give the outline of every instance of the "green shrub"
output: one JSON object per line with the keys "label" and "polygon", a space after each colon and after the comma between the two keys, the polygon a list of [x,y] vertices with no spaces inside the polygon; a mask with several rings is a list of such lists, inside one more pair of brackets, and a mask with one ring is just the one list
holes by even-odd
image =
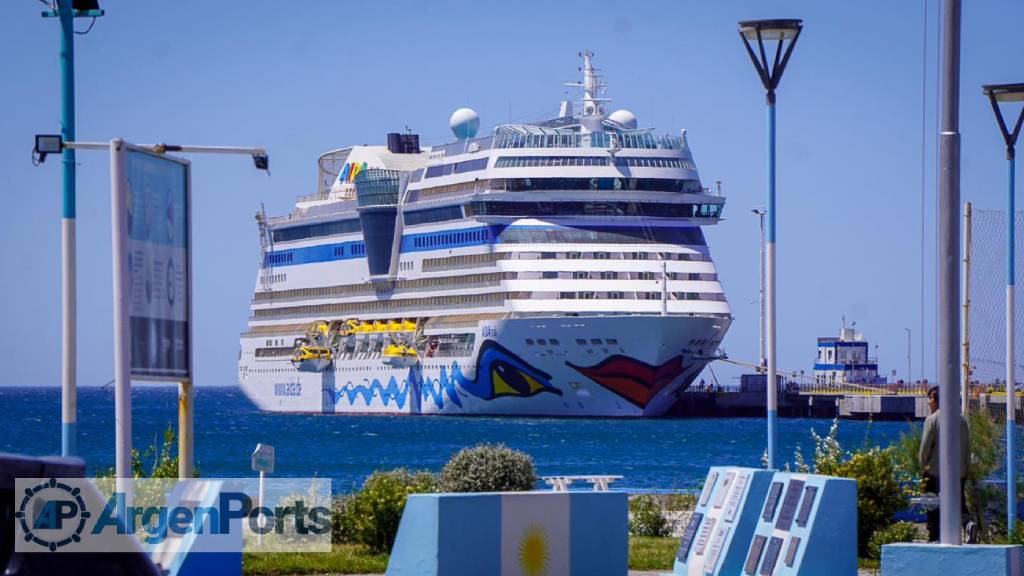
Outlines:
{"label": "green shrub", "polygon": [[877,560],[881,559],[881,549],[883,545],[901,542],[912,542],[918,538],[919,534],[916,525],[910,522],[896,522],[896,523],[878,530],[872,535],[869,541],[867,553],[869,558]]}
{"label": "green shrub", "polygon": [[681,511],[686,511],[693,510],[696,506],[698,498],[698,494],[693,492],[683,492],[681,493],[662,494],[660,498],[666,510]]}
{"label": "green shrub", "polygon": [[868,556],[868,546],[873,535],[878,531],[892,524],[895,513],[907,508],[909,504],[909,478],[901,468],[895,447],[880,448],[876,447],[865,448],[852,453],[844,452],[837,439],[838,425],[837,420],[832,426],[828,435],[823,437],[811,431],[815,442],[814,472],[820,474],[853,479],[857,481],[858,541],[858,553],[862,556]]}
{"label": "green shrub", "polygon": [[441,492],[484,492],[527,491],[533,489],[537,481],[534,465],[529,455],[523,452],[511,449],[502,444],[480,444],[474,447],[460,450],[446,463],[440,474],[438,486]]}
{"label": "green shrub", "polygon": [[[384,472],[374,472],[364,483],[360,491],[354,494],[339,506],[340,530],[337,534],[338,540],[347,540],[368,546],[373,552],[389,552],[394,543],[408,494],[435,491],[436,481],[433,475],[425,472],[413,473],[401,468]],[[332,532],[332,542],[335,536]]]}
{"label": "green shrub", "polygon": [[660,505],[652,495],[641,495],[631,499],[629,505],[630,511],[629,528],[630,534],[635,536],[656,537],[666,537],[672,534],[672,525],[666,517]]}
{"label": "green shrub", "polygon": [[[131,466],[133,477],[137,479],[177,479],[179,472],[179,458],[177,454],[177,436],[173,427],[168,422],[168,427],[162,434],[162,441],[158,443],[156,439],[142,454],[135,447],[131,451]],[[110,468],[105,471],[97,474],[97,478],[116,478],[116,468]],[[198,464],[193,463],[193,477],[200,478],[200,470]],[[149,461],[148,471],[143,459]]]}
{"label": "green shrub", "polygon": [[330,507],[331,513],[331,540],[333,545],[352,543],[350,533],[345,530],[346,526],[348,510],[348,504],[351,496],[348,495],[344,496],[336,496],[332,498]]}

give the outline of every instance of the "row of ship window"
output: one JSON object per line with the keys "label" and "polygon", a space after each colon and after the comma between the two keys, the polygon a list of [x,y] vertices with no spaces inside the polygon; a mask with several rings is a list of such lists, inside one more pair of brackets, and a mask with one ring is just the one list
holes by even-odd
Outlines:
{"label": "row of ship window", "polygon": [[608,165],[636,167],[677,168],[696,169],[695,165],[691,160],[673,157],[581,156],[504,156],[498,158],[494,168],[546,167],[610,166]]}
{"label": "row of ship window", "polygon": [[[436,286],[455,285],[465,286],[482,283],[493,283],[506,279],[557,279],[561,278],[584,279],[627,279],[656,280],[661,278],[661,272],[648,271],[634,272],[594,271],[552,271],[528,272],[497,272],[405,280],[396,280],[389,291]],[[272,291],[258,291],[253,299],[258,302],[289,298],[301,298],[374,292],[375,288],[367,283],[348,284]],[[446,261],[439,263],[424,261],[423,266],[424,271],[443,269],[465,261],[481,264],[494,262],[518,255],[514,252],[482,255],[471,255],[430,260]],[[557,257],[568,259],[579,259],[583,256],[600,260],[608,260],[611,253],[553,253],[541,253],[542,259],[553,259]],[[668,272],[667,277],[672,280],[717,281],[717,273],[696,273]],[[700,255],[678,254],[657,254],[650,254],[660,260],[681,260]],[[648,253],[615,253],[623,259],[647,259]],[[399,269],[405,271],[414,270],[413,261],[400,262]]]}
{"label": "row of ship window", "polygon": [[425,178],[431,178],[487,169],[488,159],[486,157],[447,164],[431,166],[425,169]]}
{"label": "row of ship window", "polygon": [[448,244],[461,244],[471,242],[483,242],[487,240],[487,230],[471,230],[470,231],[439,233],[412,238],[414,247],[433,247]]}
{"label": "row of ship window", "polygon": [[[663,273],[654,271],[629,272],[603,271],[599,272],[581,271],[567,272],[545,271],[543,272],[506,272],[486,273],[395,281],[388,290],[379,290],[368,283],[349,284],[275,291],[265,291],[257,292],[254,299],[256,303],[291,298],[306,298],[354,295],[375,293],[387,294],[410,289],[450,286],[461,288],[472,288],[482,286],[497,286],[502,280],[525,279],[546,279],[659,280]],[[704,281],[717,281],[717,273],[692,273],[668,272],[667,278],[673,280]]]}
{"label": "row of ship window", "polygon": [[[524,168],[566,166],[628,166],[640,168],[685,168],[696,171],[696,166],[692,160],[680,158],[648,158],[632,156],[618,156],[613,158],[606,156],[502,156],[495,163],[495,168]],[[424,178],[435,178],[478,171],[486,169],[488,158],[474,158],[474,159],[427,167],[422,173]],[[413,181],[420,181],[418,172]]]}
{"label": "row of ship window", "polygon": [[[616,157],[602,156],[502,156],[495,161],[495,168],[529,167],[565,167],[588,166],[607,166],[611,165],[635,167],[680,168],[695,170],[696,166],[691,160],[674,157],[636,157],[620,156]],[[489,158],[486,157],[427,167],[424,172],[424,178],[432,178],[483,170],[487,168]]]}
{"label": "row of ship window", "polygon": [[[596,272],[580,271],[568,272],[547,271],[539,273],[541,279],[622,279],[655,280],[661,279],[663,273],[650,271],[638,272],[620,272],[608,271]],[[665,274],[669,280],[712,281],[717,280],[717,274],[686,273],[670,272]],[[521,279],[524,273],[519,273]]]}
{"label": "row of ship window", "polygon": [[[662,227],[656,226],[600,227],[517,226],[505,227],[493,226],[485,228],[418,234],[405,238],[415,248],[452,248],[495,243],[514,244],[668,244],[692,246],[706,246],[706,240],[700,227]],[[266,266],[300,263],[366,256],[366,244],[360,241],[306,248],[289,249],[266,253],[264,260]],[[294,254],[299,251],[310,252],[301,262],[295,262]],[[321,251],[329,251],[329,257],[325,258]]]}
{"label": "row of ship window", "polygon": [[[390,310],[395,311],[411,309],[465,307],[485,307],[502,306],[506,300],[571,299],[605,299],[610,300],[627,299],[658,300],[662,299],[662,292],[600,292],[590,291],[549,293],[517,291],[518,292],[496,292],[481,294],[402,299],[390,299],[355,302],[254,309],[252,319],[264,319],[297,316],[316,316],[328,314],[341,314],[364,311]],[[668,292],[668,298],[676,300],[726,301],[723,293],[710,293]]]}
{"label": "row of ship window", "polygon": [[[484,265],[503,260],[516,259],[640,259],[635,255],[646,254],[651,260],[678,261],[702,261],[706,258],[700,253],[639,253],[635,252],[618,253],[596,252],[494,252],[496,253],[459,255],[439,258],[427,258],[422,261],[422,268],[424,272],[455,269],[476,265]],[[597,254],[603,254],[605,257],[598,257]]]}
{"label": "row of ship window", "polygon": [[[560,341],[555,338],[548,339],[540,338],[535,339],[531,338],[525,338],[525,344],[529,346],[537,345],[542,346],[548,346],[546,345],[556,346],[560,346]],[[617,339],[613,338],[609,338],[603,341],[608,345],[617,346],[619,343]],[[592,345],[601,345],[603,342],[601,338],[592,338],[588,341]],[[588,345],[587,339],[578,338],[574,340],[576,344],[582,346]]]}
{"label": "row of ship window", "polygon": [[[526,217],[549,216],[622,216],[672,218],[721,218],[721,203],[673,203],[594,201],[538,202],[475,201],[463,207],[458,205],[403,212],[404,223],[409,226],[457,220],[475,216],[519,216]],[[359,219],[350,219],[283,228],[273,230],[272,237],[275,243],[358,232],[362,230]],[[534,181],[521,186],[540,187],[531,189],[564,189],[558,185],[539,181],[565,179],[521,179]],[[669,187],[684,186],[686,181],[667,181]],[[511,190],[521,185],[513,183]],[[589,181],[593,179],[570,179]]]}
{"label": "row of ship window", "polygon": [[[663,293],[654,291],[642,292],[630,292],[612,291],[606,292],[584,291],[576,292],[558,292],[558,299],[563,300],[588,299],[600,299],[617,300],[626,299],[649,300],[662,300]],[[666,292],[663,297],[669,300],[680,300],[725,301],[725,295],[721,293],[670,292]]]}
{"label": "row of ship window", "polygon": [[722,209],[722,203],[670,203],[595,201],[523,202],[494,201],[474,201],[467,204],[465,211],[467,216],[616,216],[670,218],[720,218]]}

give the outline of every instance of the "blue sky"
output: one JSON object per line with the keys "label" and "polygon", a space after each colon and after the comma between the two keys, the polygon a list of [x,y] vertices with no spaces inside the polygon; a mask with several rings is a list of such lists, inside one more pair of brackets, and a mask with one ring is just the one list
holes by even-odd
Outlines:
{"label": "blue sky", "polygon": [[[644,124],[672,134],[685,127],[706,187],[721,179],[727,199],[724,221],[706,234],[737,320],[723,346],[734,359],[757,359],[758,229],[751,207],[764,203],[765,120],[763,92],[736,33],[737,20],[770,17],[803,17],[806,27],[778,93],[779,367],[810,370],[816,337],[835,334],[844,314],[877,345],[882,368],[906,374],[906,327],[913,329],[913,373],[934,378],[935,70],[938,1],[530,2],[500,3],[187,1],[168,3],[103,0],[107,13],[87,36],[76,36],[78,139],[100,141],[120,136],[131,141],[267,147],[271,155],[272,177],[255,171],[247,157],[193,156],[197,372],[199,385],[234,385],[239,333],[244,329],[259,256],[254,214],[262,202],[272,214],[289,211],[295,196],[315,191],[317,155],[349,144],[382,143],[385,133],[411,127],[429,144],[447,139],[450,111],[467,105],[479,111],[485,130],[506,119],[536,119],[566,96],[562,82],[578,79],[578,50],[591,49],[606,77],[613,108],[630,108]],[[0,319],[0,385],[57,385],[60,377],[60,166],[57,158],[34,168],[29,158],[33,134],[59,131],[58,24],[38,17],[43,6],[34,0],[9,1],[1,49],[0,183],[6,215],[0,228]],[[963,196],[983,209],[1004,207],[1005,163],[1002,144],[979,84],[1022,81],[1024,3],[1014,0],[965,1],[962,74]],[[112,378],[109,159],[100,152],[81,152],[79,157],[79,384],[101,385]],[[922,66],[926,3],[928,36],[924,206],[921,195]],[[740,370],[716,364],[717,378],[729,382]],[[924,317],[921,298],[922,207],[924,215]]]}

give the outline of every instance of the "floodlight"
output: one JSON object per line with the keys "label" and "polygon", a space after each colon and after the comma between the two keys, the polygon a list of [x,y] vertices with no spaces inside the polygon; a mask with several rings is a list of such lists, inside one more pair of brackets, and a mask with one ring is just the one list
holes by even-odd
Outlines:
{"label": "floodlight", "polygon": [[252,155],[253,160],[255,168],[259,170],[264,170],[269,172],[269,155],[265,153],[257,153]]}
{"label": "floodlight", "polygon": [[72,0],[72,6],[73,10],[78,11],[82,11],[99,10],[98,0]]}
{"label": "floodlight", "polygon": [[35,146],[33,152],[38,155],[38,162],[43,163],[48,154],[60,154],[64,149],[62,135],[35,135]]}

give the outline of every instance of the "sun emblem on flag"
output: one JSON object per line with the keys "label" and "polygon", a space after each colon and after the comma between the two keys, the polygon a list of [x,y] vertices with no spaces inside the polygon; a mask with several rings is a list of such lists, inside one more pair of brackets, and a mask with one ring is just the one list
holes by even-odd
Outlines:
{"label": "sun emblem on flag", "polygon": [[546,576],[548,572],[549,555],[547,534],[543,527],[535,523],[525,528],[520,539],[518,552],[520,569],[525,576]]}

